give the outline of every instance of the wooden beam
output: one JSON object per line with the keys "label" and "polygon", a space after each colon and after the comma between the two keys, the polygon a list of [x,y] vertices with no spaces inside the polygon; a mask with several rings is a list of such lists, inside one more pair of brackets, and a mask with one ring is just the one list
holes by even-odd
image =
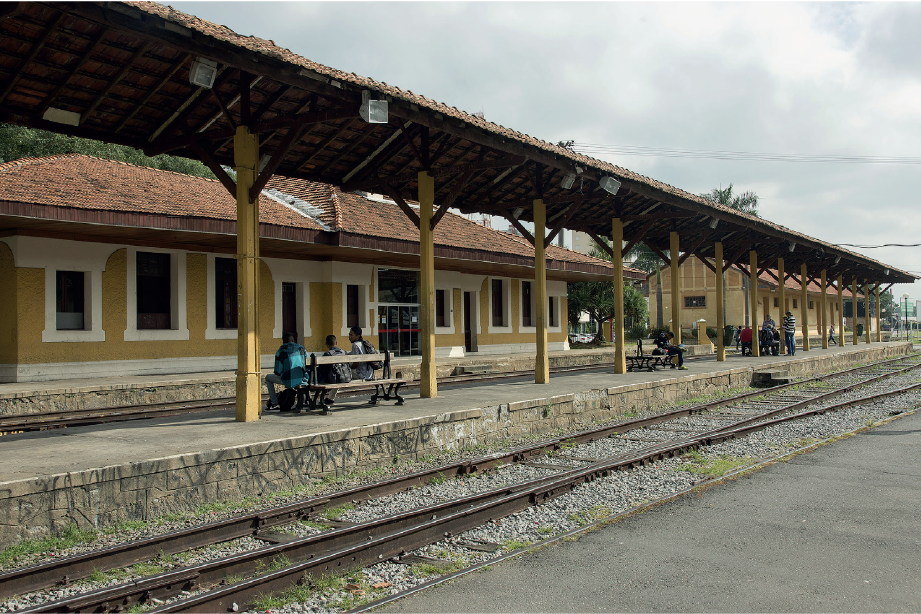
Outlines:
{"label": "wooden beam", "polygon": [[[451,165],[429,170],[429,174],[436,178],[457,174],[462,174],[473,171],[516,166],[523,163],[526,159],[516,156],[458,165]],[[371,180],[352,182],[343,187],[343,191],[365,190],[377,186],[376,182]],[[399,183],[416,180],[417,170],[390,176],[387,180],[395,183]],[[528,207],[532,206],[529,201]]]}
{"label": "wooden beam", "polygon": [[227,174],[223,168],[207,150],[199,144],[193,143],[190,148],[200,157],[202,161],[215,175],[233,197],[236,197],[237,186],[234,180]]}
{"label": "wooden beam", "polygon": [[348,192],[358,189],[362,182],[376,172],[377,168],[393,157],[401,153],[406,146],[404,142],[396,142],[404,131],[416,131],[421,128],[407,121],[404,125],[398,127],[372,154],[343,176],[339,182],[342,186],[343,191]]}
{"label": "wooden beam", "polygon": [[[2,103],[17,84],[27,66],[32,62],[44,46],[47,41],[55,32],[66,14],[61,12],[49,26],[47,26],[43,34],[32,46],[31,50],[12,72],[13,76],[8,84],[0,95],[0,105]],[[14,6],[14,3],[10,3],[6,6]],[[14,7],[19,8],[19,3]]]}
{"label": "wooden beam", "polygon": [[582,198],[573,202],[559,219],[554,222],[550,233],[544,240],[544,246],[545,248],[551,244],[553,240],[565,226],[572,217],[585,201],[586,199]]}
{"label": "wooden beam", "polygon": [[187,53],[180,57],[179,61],[173,64],[170,69],[150,91],[146,95],[140,103],[136,104],[129,114],[124,118],[115,129],[114,132],[118,132],[125,127],[130,120],[141,110],[154,95],[162,89],[164,85],[170,81],[177,71],[185,65],[191,58],[191,54]]}
{"label": "wooden beam", "polygon": [[750,251],[749,246],[743,245],[734,253],[730,257],[725,263],[722,268],[724,272],[730,268],[745,254]]}
{"label": "wooden beam", "polygon": [[622,250],[622,256],[626,256],[633,247],[643,239],[648,231],[656,224],[657,220],[653,219],[648,221],[635,235]]}
{"label": "wooden beam", "polygon": [[250,201],[255,202],[259,194],[268,182],[284,158],[287,153],[304,131],[308,124],[306,115],[303,121],[291,127],[283,140],[272,154],[270,160],[266,166],[259,174],[250,188]]}
{"label": "wooden beam", "polygon": [[419,216],[405,201],[394,186],[385,182],[380,185],[384,191],[400,208],[404,213],[413,223],[417,229],[420,228],[420,220]]}
{"label": "wooden beam", "polygon": [[679,267],[692,255],[709,236],[709,233],[706,233],[698,239],[697,242],[692,245],[680,258],[679,256],[678,265]]}
{"label": "wooden beam", "polygon": [[666,266],[671,266],[671,257],[667,256],[660,250],[656,246],[652,244],[647,243],[646,245],[664,262]]}
{"label": "wooden beam", "polygon": [[535,239],[533,235],[513,216],[510,210],[505,216],[505,217],[522,235],[534,248],[535,245]]}
{"label": "wooden beam", "polygon": [[299,163],[297,170],[297,172],[301,172],[317,155],[325,150],[327,146],[342,135],[358,118],[356,117],[346,119],[346,121],[328,136],[318,145],[313,148],[315,150],[304,161]]}
{"label": "wooden beam", "polygon": [[62,79],[53,91],[38,108],[35,114],[38,117],[42,117],[58,96],[69,83],[70,79],[77,74],[90,58],[105,37],[108,31],[108,26],[102,26],[102,30],[93,38],[91,43],[77,63],[64,79]]}
{"label": "wooden beam", "polygon": [[710,263],[707,259],[695,253],[695,257],[703,264],[712,271],[715,275],[719,275],[714,265]]}
{"label": "wooden beam", "polygon": [[430,221],[430,228],[433,232],[438,223],[452,205],[463,189],[472,177],[475,171],[471,170],[460,177],[452,188],[449,194],[442,202],[439,208]]}
{"label": "wooden beam", "polygon": [[108,85],[97,97],[86,111],[81,115],[80,123],[84,123],[89,118],[99,105],[111,92],[120,82],[123,77],[132,69],[134,64],[147,50],[151,43],[148,41],[144,41],[131,57],[124,65],[117,75],[109,79]]}

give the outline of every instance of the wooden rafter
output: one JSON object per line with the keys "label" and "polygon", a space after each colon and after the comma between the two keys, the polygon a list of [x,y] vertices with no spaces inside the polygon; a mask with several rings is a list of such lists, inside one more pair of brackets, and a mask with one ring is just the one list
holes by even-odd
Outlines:
{"label": "wooden rafter", "polygon": [[445,198],[438,209],[434,214],[430,220],[430,229],[434,231],[435,227],[455,201],[474,174],[474,170],[469,170],[458,178],[456,184]]}
{"label": "wooden rafter", "polygon": [[622,256],[626,256],[629,252],[638,243],[642,241],[646,234],[658,221],[654,219],[648,221],[644,226],[640,228],[638,232],[634,233],[631,239],[623,249],[622,252]]}
{"label": "wooden rafter", "polygon": [[[61,12],[49,26],[45,30],[42,35],[33,45],[29,53],[17,66],[9,83],[0,95],[0,104],[2,104],[21,78],[25,69],[36,57],[50,37],[56,32],[58,27],[66,14]],[[17,8],[19,3],[10,3],[5,6]]]}
{"label": "wooden rafter", "polygon": [[92,40],[86,51],[81,55],[79,60],[64,79],[60,80],[58,85],[39,107],[36,113],[36,117],[42,117],[58,96],[69,83],[72,78],[78,73],[90,58],[107,34],[108,30],[103,27],[97,35]]}
{"label": "wooden rafter", "polygon": [[709,262],[710,261],[700,255],[695,253],[695,257],[703,264],[715,274],[719,274],[716,269],[714,265]]}
{"label": "wooden rafter", "polygon": [[408,121],[407,123],[398,127],[372,154],[343,176],[341,183],[344,192],[354,191],[368,177],[375,174],[378,168],[405,149],[406,145],[403,141],[397,142],[403,132],[412,130],[416,132],[420,128]]}
{"label": "wooden rafter", "polygon": [[564,214],[553,223],[550,234],[544,239],[544,246],[545,248],[551,244],[553,240],[565,226],[572,217],[579,209],[586,199],[582,198],[575,201],[567,208]]}
{"label": "wooden rafter", "polygon": [[697,249],[701,246],[708,237],[708,233],[704,233],[686,252],[679,257],[678,264],[679,267],[691,256],[695,253]]}
{"label": "wooden rafter", "polygon": [[405,201],[399,193],[399,191],[390,183],[385,182],[381,184],[382,189],[400,208],[403,212],[419,230],[421,222],[418,215]]}
{"label": "wooden rafter", "polygon": [[517,218],[515,218],[512,212],[507,211],[505,217],[522,235],[534,248],[535,244],[535,239],[533,235],[523,226]]}
{"label": "wooden rafter", "polygon": [[656,246],[650,243],[645,244],[664,262],[665,262],[666,266],[671,266],[671,257],[667,256]]}
{"label": "wooden rafter", "polygon": [[177,71],[185,65],[191,58],[191,54],[187,53],[180,57],[179,61],[175,62],[159,81],[145,96],[142,101],[134,106],[128,115],[126,115],[115,129],[116,133],[125,127],[130,120],[146,105],[153,96],[157,93],[170,81]]}
{"label": "wooden rafter", "polygon": [[202,161],[215,175],[233,197],[236,198],[236,191],[237,187],[235,181],[228,175],[224,169],[206,149],[199,144],[193,143],[190,147],[200,157]]}
{"label": "wooden rafter", "polygon": [[358,117],[352,117],[346,119],[342,124],[322,141],[319,145],[313,148],[314,150],[305,160],[299,163],[297,170],[297,172],[301,172],[308,165],[312,162],[317,155],[325,150],[327,146],[328,146],[348,129],[357,118]]}
{"label": "wooden rafter", "polygon": [[[176,135],[185,132],[193,133],[194,129],[186,124],[188,118],[200,108],[208,98],[206,88],[199,88],[191,91],[182,103],[177,106],[177,111],[163,122],[152,134],[149,138],[149,144],[145,149],[145,154],[150,155],[147,151],[153,151],[163,142],[167,141]],[[230,77],[232,71],[224,67],[220,67],[212,88],[220,88]]]}
{"label": "wooden rafter", "polygon": [[723,266],[723,270],[724,272],[730,268],[748,251],[750,251],[748,246],[742,246],[726,260]]}
{"label": "wooden rafter", "polygon": [[[435,178],[458,174],[463,174],[469,171],[476,171],[497,168],[512,167],[522,163],[524,158],[516,156],[490,160],[484,160],[465,164],[444,166],[428,171]],[[359,182],[351,182],[342,188],[345,191],[361,190],[375,187],[376,181],[368,180]],[[388,180],[397,183],[416,180],[418,172],[391,175]]]}
{"label": "wooden rafter", "polygon": [[288,132],[271,156],[270,160],[254,182],[250,189],[249,195],[251,201],[255,201],[259,194],[275,172],[287,153],[301,135],[308,125],[308,117],[305,113],[304,119],[290,128]]}

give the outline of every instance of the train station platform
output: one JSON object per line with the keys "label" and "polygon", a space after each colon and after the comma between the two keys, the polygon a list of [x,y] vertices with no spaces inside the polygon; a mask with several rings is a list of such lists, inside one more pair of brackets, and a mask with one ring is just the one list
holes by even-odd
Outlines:
{"label": "train station platform", "polygon": [[163,514],[188,511],[206,503],[232,500],[314,482],[326,476],[395,463],[398,459],[475,446],[614,419],[624,414],[749,386],[755,370],[786,370],[792,377],[808,377],[910,352],[910,343],[886,342],[799,351],[795,357],[745,357],[733,355],[718,363],[712,355],[687,360],[688,371],[662,370],[614,374],[612,368],[552,374],[549,384],[534,384],[531,377],[440,387],[437,398],[423,399],[413,392],[402,407],[386,402],[371,407],[364,396],[341,400],[332,415],[265,413],[259,422],[235,423],[233,409],[155,419],[0,436],[0,546],[58,531],[73,523],[86,527],[100,527],[127,520],[153,518]]}

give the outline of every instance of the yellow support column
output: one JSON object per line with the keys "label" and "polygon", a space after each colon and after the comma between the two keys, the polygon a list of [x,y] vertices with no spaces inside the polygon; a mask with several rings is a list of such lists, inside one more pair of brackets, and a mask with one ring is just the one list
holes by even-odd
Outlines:
{"label": "yellow support column", "polygon": [[624,295],[622,250],[623,244],[623,224],[620,218],[612,218],[613,279],[615,294],[615,319],[613,327],[615,346],[615,361],[614,368],[616,374],[626,373],[626,366],[624,336]]}
{"label": "yellow support column", "polygon": [[752,356],[756,357],[760,356],[760,349],[758,339],[758,331],[760,323],[758,319],[758,267],[757,252],[751,249],[750,254],[750,306],[752,325]]}
{"label": "yellow support column", "polygon": [[234,157],[237,192],[237,249],[238,327],[238,366],[236,378],[236,420],[244,422],[259,420],[261,411],[261,378],[257,311],[258,291],[258,205],[250,201],[249,192],[257,174],[259,142],[257,136],[250,133],[247,127],[239,126],[234,137]]}
{"label": "yellow support column", "polygon": [[546,205],[542,199],[533,200],[534,234],[535,270],[536,334],[535,383],[542,384],[549,383],[549,360],[547,342],[547,324],[548,302],[546,272],[546,260],[544,242],[546,234]]}
{"label": "yellow support column", "polygon": [[820,303],[821,313],[820,320],[822,340],[822,349],[829,349],[828,334],[827,294],[827,271],[823,268],[821,271],[820,285],[822,294]]}
{"label": "yellow support column", "polygon": [[716,297],[717,327],[717,361],[725,361],[726,357],[725,354],[724,331],[725,326],[723,292],[724,292],[722,271],[723,263],[723,249],[722,242],[716,242],[714,248],[714,268],[716,268],[715,278],[716,286],[715,291]]}
{"label": "yellow support column", "polygon": [[418,190],[420,229],[420,339],[422,358],[420,373],[420,398],[437,398],[437,388],[435,356],[435,291],[434,268],[434,233],[430,226],[433,213],[434,199],[434,178],[425,171],[418,172]]}
{"label": "yellow support column", "polygon": [[857,279],[853,277],[851,286],[852,296],[852,315],[853,319],[852,326],[852,345],[858,345],[859,339],[857,332],[857,304],[858,296]]}
{"label": "yellow support column", "polygon": [[865,344],[871,344],[869,307],[870,305],[870,294],[868,281],[865,277],[864,282],[864,291],[865,317],[864,321],[865,327]]}
{"label": "yellow support column", "polygon": [[807,268],[805,262],[801,266],[800,276],[801,286],[801,305],[802,333],[803,337],[802,348],[803,351],[809,351],[810,347],[809,341],[808,318],[808,309],[809,305],[808,294]]}
{"label": "yellow support column", "polygon": [[[785,286],[785,271],[783,258],[777,258],[778,281],[778,295],[779,303],[778,326],[782,328],[782,323],[787,311],[786,307]],[[780,345],[780,354],[784,356],[787,352],[785,338],[785,332],[782,332],[782,341]]]}
{"label": "yellow support column", "polygon": [[844,344],[844,327],[843,304],[843,276],[839,274],[837,278],[838,300],[838,332],[837,341],[839,348]]}
{"label": "yellow support column", "polygon": [[882,342],[881,329],[881,325],[880,314],[881,310],[880,291],[880,285],[878,282],[875,289],[876,307],[876,342]]}
{"label": "yellow support column", "polygon": [[682,343],[681,334],[680,281],[680,274],[678,265],[679,255],[679,238],[677,232],[670,232],[671,285],[672,313],[672,323],[669,328],[675,335],[676,343]]}

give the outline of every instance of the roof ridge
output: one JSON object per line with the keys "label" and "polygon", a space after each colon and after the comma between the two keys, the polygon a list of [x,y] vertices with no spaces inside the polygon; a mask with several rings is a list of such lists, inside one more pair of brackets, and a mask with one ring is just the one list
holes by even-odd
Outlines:
{"label": "roof ridge", "polygon": [[114,164],[119,164],[133,168],[150,170],[155,172],[164,173],[186,177],[192,177],[206,181],[215,182],[216,179],[169,170],[138,164],[75,152],[70,153],[56,154],[48,156],[32,156],[24,157],[0,164],[0,172],[4,172],[15,167],[20,167],[35,164],[43,164],[63,159],[85,159]]}

